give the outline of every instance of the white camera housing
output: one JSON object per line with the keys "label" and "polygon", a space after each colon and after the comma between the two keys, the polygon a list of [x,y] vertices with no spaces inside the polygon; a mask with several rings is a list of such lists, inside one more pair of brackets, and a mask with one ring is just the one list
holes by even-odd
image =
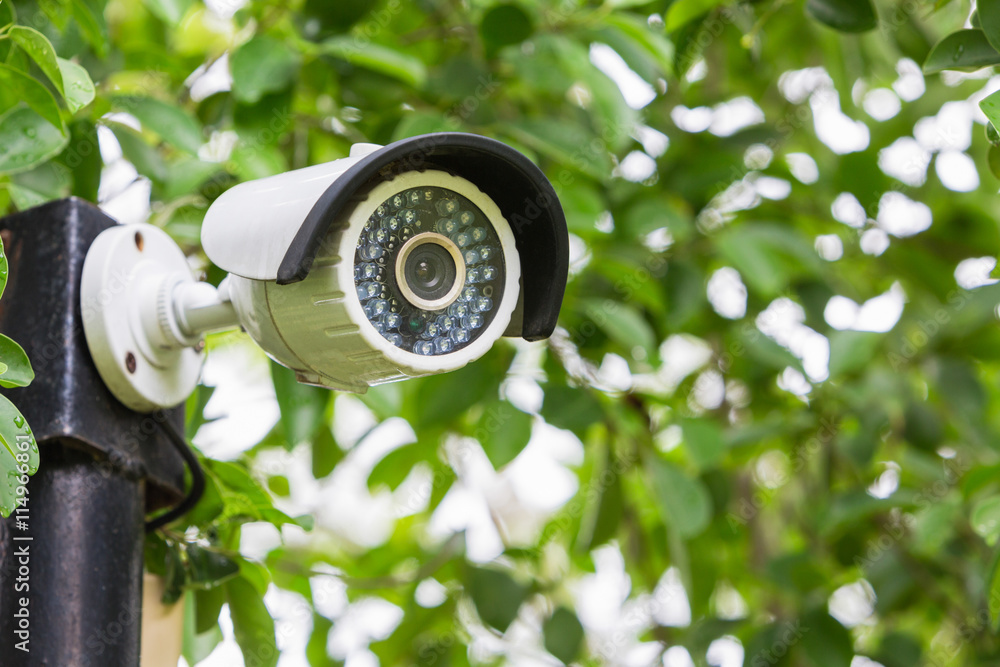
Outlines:
{"label": "white camera housing", "polygon": [[[99,371],[118,399],[135,410],[148,411],[181,403],[196,385],[203,355],[202,334],[240,325],[274,360],[294,370],[301,382],[356,392],[381,383],[454,370],[482,356],[504,334],[535,340],[547,337],[553,330],[566,281],[568,254],[565,220],[550,184],[530,161],[501,143],[472,135],[445,132],[386,145],[356,144],[347,158],[233,186],[211,205],[203,223],[202,242],[207,258],[229,274],[217,289],[194,280],[182,254],[163,231],[145,224],[108,229],[95,243],[85,263],[82,290],[87,340]],[[454,287],[427,300],[414,293],[402,272],[407,248],[422,244],[437,245]],[[418,221],[399,231],[385,231],[387,224],[400,225],[404,214]],[[417,204],[385,208],[404,194]],[[378,276],[365,283],[358,275],[366,270]],[[111,289],[116,280],[128,286],[123,291]]]}

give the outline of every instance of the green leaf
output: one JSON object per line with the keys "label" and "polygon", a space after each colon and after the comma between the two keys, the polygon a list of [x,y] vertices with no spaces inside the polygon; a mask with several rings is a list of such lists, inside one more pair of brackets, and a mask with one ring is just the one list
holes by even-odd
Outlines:
{"label": "green leaf", "polygon": [[630,357],[633,349],[637,347],[643,349],[649,358],[656,355],[656,334],[652,327],[639,311],[627,304],[610,300],[586,299],[582,304],[588,317],[612,340],[624,348],[626,358]]}
{"label": "green leaf", "polygon": [[285,42],[266,36],[257,36],[234,51],[230,60],[230,64],[233,78],[232,91],[235,97],[242,102],[253,104],[257,102],[266,94],[283,90],[293,82],[301,60],[299,54],[290,49]]}
{"label": "green leaf", "polygon": [[201,588],[211,588],[219,585],[237,575],[240,571],[239,565],[230,557],[220,552],[204,548],[190,543],[186,548],[188,558],[189,576],[190,585]]}
{"label": "green leaf", "polygon": [[10,39],[15,43],[32,59],[55,86],[60,93],[64,92],[63,76],[57,58],[55,50],[50,41],[43,34],[32,28],[24,26],[13,26],[8,32]]}
{"label": "green leaf", "polygon": [[69,137],[64,134],[56,127],[27,107],[19,106],[0,117],[0,173],[15,173],[29,170],[60,153],[69,141]]}
{"label": "green leaf", "polygon": [[721,429],[715,422],[708,419],[686,419],[681,422],[684,444],[692,460],[699,469],[712,468],[725,456],[726,446]]}
{"label": "green leaf", "polygon": [[[1000,91],[996,91],[980,101],[980,108],[990,121],[988,128],[992,128],[995,136],[997,133],[997,128],[1000,128]],[[994,146],[1000,144],[1000,135],[995,141],[991,139],[991,144]]]}
{"label": "green leaf", "polygon": [[311,464],[312,473],[315,479],[322,479],[331,473],[339,462],[344,458],[345,452],[335,441],[330,428],[320,428],[314,435],[311,440],[312,459]]}
{"label": "green leaf", "polygon": [[933,47],[923,66],[924,72],[928,74],[947,70],[974,71],[983,67],[1000,64],[1000,53],[990,44],[982,30],[966,29],[949,34]]}
{"label": "green leaf", "polygon": [[843,32],[856,33],[868,31],[877,27],[878,21],[875,9],[870,0],[808,0],[806,10],[812,17],[834,29]]}
{"label": "green leaf", "polygon": [[98,56],[102,58],[106,56],[109,41],[103,17],[96,14],[84,0],[72,0],[72,12],[81,33],[87,42]]}
{"label": "green leaf", "polygon": [[884,337],[879,333],[848,331],[838,331],[830,334],[830,347],[829,378],[836,378],[864,370],[871,361]]}
{"label": "green leaf", "polygon": [[584,630],[574,611],[565,607],[558,607],[552,616],[545,621],[543,628],[544,641],[545,649],[559,660],[567,664],[573,661],[579,653],[584,637]]}
{"label": "green leaf", "polygon": [[7,388],[27,386],[35,378],[29,359],[21,346],[7,336],[0,334],[0,360],[5,364],[6,368],[0,375],[0,386]]}
{"label": "green leaf", "polygon": [[421,88],[427,79],[426,67],[422,61],[415,57],[381,44],[369,43],[361,46],[356,38],[347,36],[338,36],[325,41],[320,45],[320,52],[344,60],[353,65],[371,70],[399,80],[415,88]]}
{"label": "green leaf", "polygon": [[108,122],[107,126],[111,129],[119,143],[124,157],[134,166],[139,173],[158,183],[167,180],[167,166],[157,150],[146,142],[140,133],[127,126],[113,122]]}
{"label": "green leaf", "polygon": [[681,537],[688,538],[697,536],[707,527],[711,518],[712,506],[711,498],[704,484],[699,480],[690,477],[674,465],[661,459],[651,459],[648,466],[648,473],[655,496],[659,502],[663,517],[669,526],[677,530]]}
{"label": "green leaf", "polygon": [[518,44],[529,38],[535,30],[531,18],[522,7],[514,3],[501,3],[491,7],[484,14],[479,27],[482,38],[489,55],[495,54],[497,50],[508,45]]}
{"label": "green leaf", "polygon": [[144,128],[153,132],[172,145],[191,154],[196,154],[204,142],[202,128],[199,122],[190,114],[176,106],[150,97],[136,96],[123,96],[114,98],[113,103],[118,110],[129,113],[137,118]]}
{"label": "green leaf", "polygon": [[176,26],[184,16],[193,3],[193,0],[143,0],[143,3],[151,13],[172,26]]}
{"label": "green leaf", "polygon": [[57,158],[60,163],[70,170],[72,177],[72,195],[96,204],[98,197],[98,193],[103,162],[100,152],[96,125],[89,120],[80,118],[70,122],[70,141],[66,148]]}
{"label": "green leaf", "polygon": [[[0,242],[0,298],[3,295],[8,278],[9,267],[5,249],[1,239]],[[2,133],[0,133],[0,137],[2,137]]]}
{"label": "green leaf", "polygon": [[610,176],[612,166],[610,158],[605,150],[594,150],[591,143],[592,137],[590,131],[575,122],[550,118],[522,119],[505,124],[504,127],[512,138],[567,168],[571,168],[596,180],[603,181]]}
{"label": "green leaf", "polygon": [[995,545],[1000,534],[1000,495],[980,500],[974,507],[970,517],[971,528],[990,545]]}
{"label": "green leaf", "polygon": [[991,621],[991,628],[995,634],[1000,628],[1000,547],[998,547],[994,555],[990,569],[989,584],[988,609]]}
{"label": "green leaf", "polygon": [[977,3],[977,12],[979,25],[975,26],[981,28],[990,44],[998,51],[1000,51],[1000,4],[988,0]]}
{"label": "green leaf", "polygon": [[71,61],[59,58],[58,63],[61,72],[64,85],[64,98],[71,114],[90,104],[94,99],[96,93],[94,85],[87,71],[81,66]]}
{"label": "green leaf", "polygon": [[853,645],[850,634],[847,629],[823,610],[806,613],[801,619],[799,626],[801,632],[798,636],[805,654],[815,667],[850,667],[854,656]]}
{"label": "green leaf", "polygon": [[246,579],[239,577],[228,582],[225,586],[235,637],[239,645],[246,663],[266,667],[276,667],[279,654],[276,644],[274,622],[264,603],[261,595]]}
{"label": "green leaf", "polygon": [[505,632],[517,615],[521,605],[527,597],[529,591],[505,572],[497,569],[469,567],[466,580],[466,586],[480,617],[483,621],[501,632]]}
{"label": "green leaf", "polygon": [[217,627],[219,615],[222,607],[225,602],[225,591],[223,587],[218,586],[211,588],[195,591],[194,595],[195,601],[195,632],[200,635]]}
{"label": "green leaf", "polygon": [[0,64],[0,98],[5,101],[4,108],[9,108],[18,102],[22,102],[55,127],[62,134],[66,134],[65,128],[57,102],[49,90],[37,80],[22,72],[7,65]]}
{"label": "green leaf", "polygon": [[519,410],[508,402],[498,400],[486,404],[481,417],[474,432],[474,437],[481,442],[489,460],[497,470],[513,460],[527,445],[531,436],[533,417]]}
{"label": "green leaf", "polygon": [[324,422],[326,407],[332,395],[330,391],[324,388],[307,385],[298,382],[294,371],[272,361],[271,366],[272,379],[275,389],[281,418],[280,422],[285,435],[285,447],[290,450],[300,443],[310,440]]}
{"label": "green leaf", "polygon": [[4,446],[0,451],[0,476],[4,481],[0,486],[0,516],[7,517],[22,502],[24,491],[18,491],[25,486],[22,482],[37,471],[39,464],[39,454],[37,444],[28,425],[18,409],[4,396],[0,396],[0,442]]}
{"label": "green leaf", "polygon": [[559,384],[549,383],[544,386],[544,401],[540,414],[547,423],[558,428],[569,430],[581,437],[589,426],[602,420],[603,412],[601,404],[594,396],[591,389],[582,387],[575,388]]}
{"label": "green leaf", "polygon": [[367,482],[369,489],[374,490],[382,486],[395,490],[408,476],[415,465],[426,460],[435,453],[435,448],[427,443],[418,442],[404,445],[390,452],[377,463],[372,470]]}
{"label": "green leaf", "polygon": [[722,4],[726,4],[729,0],[677,0],[670,5],[666,17],[666,32],[673,32],[683,27],[695,19],[711,11]]}

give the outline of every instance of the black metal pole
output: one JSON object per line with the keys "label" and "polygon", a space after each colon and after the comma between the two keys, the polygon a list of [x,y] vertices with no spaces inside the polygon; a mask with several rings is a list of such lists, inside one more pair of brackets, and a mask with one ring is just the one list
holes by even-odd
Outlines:
{"label": "black metal pole", "polygon": [[10,265],[7,290],[0,304],[0,330],[24,345],[36,371],[36,379],[28,388],[4,391],[26,417],[40,446],[41,466],[29,483],[26,507],[0,523],[0,664],[4,667],[138,666],[140,651],[144,522],[145,512],[177,502],[183,485],[183,463],[160,432],[157,420],[170,419],[180,425],[180,410],[146,416],[130,411],[112,397],[100,379],[88,353],[82,327],[85,310],[80,308],[79,281],[87,250],[100,232],[116,223],[96,208],[78,199],[67,198],[0,220],[0,229]]}

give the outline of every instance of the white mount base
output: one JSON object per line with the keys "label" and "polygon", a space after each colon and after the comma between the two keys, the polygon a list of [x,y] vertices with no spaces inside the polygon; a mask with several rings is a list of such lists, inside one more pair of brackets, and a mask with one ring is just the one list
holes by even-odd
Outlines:
{"label": "white mount base", "polygon": [[157,227],[145,223],[112,227],[100,234],[89,251],[84,264],[81,288],[81,303],[85,336],[99,374],[115,396],[128,407],[141,413],[178,405],[188,397],[197,385],[204,357],[200,336],[186,336],[178,330],[171,297],[175,289],[188,283],[197,284],[183,253],[170,236]]}

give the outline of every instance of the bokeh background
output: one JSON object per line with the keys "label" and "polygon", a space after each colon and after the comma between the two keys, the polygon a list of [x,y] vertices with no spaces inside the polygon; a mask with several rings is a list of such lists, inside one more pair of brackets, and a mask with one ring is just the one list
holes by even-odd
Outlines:
{"label": "bokeh background", "polygon": [[121,222],[149,221],[170,231],[210,281],[223,278],[199,250],[200,223],[210,202],[234,183],[343,157],[355,141],[381,143],[442,129],[475,132],[506,141],[539,164],[558,190],[572,235],[570,279],[557,333],[547,342],[506,341],[462,371],[347,395],[301,386],[239,333],[211,335],[203,386],[189,404],[188,428],[209,472],[209,491],[192,515],[147,541],[147,568],[167,578],[167,600],[185,605],[185,664],[206,666],[537,665],[901,667],[998,664],[1000,493],[1000,288],[991,276],[1000,246],[997,197],[1000,153],[979,102],[998,89],[1000,10],[959,0],[604,0],[346,0],[16,0],[1,0],[0,34],[0,209],[17,210],[71,194],[92,200]]}

